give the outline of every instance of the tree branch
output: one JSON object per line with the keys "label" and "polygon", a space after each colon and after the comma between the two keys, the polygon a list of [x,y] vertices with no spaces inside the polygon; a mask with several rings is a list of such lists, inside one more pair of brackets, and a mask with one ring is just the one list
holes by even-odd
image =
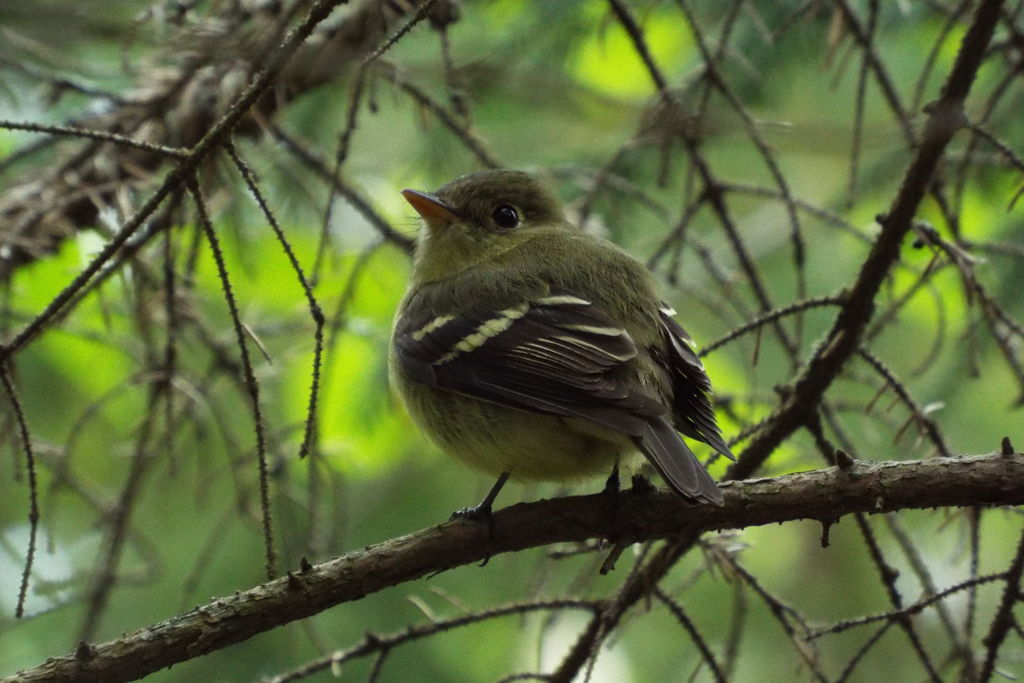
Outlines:
{"label": "tree branch", "polygon": [[1000,15],[1003,0],[987,0],[978,7],[971,25],[962,42],[955,62],[938,100],[928,108],[930,116],[912,162],[906,172],[900,190],[887,213],[879,218],[881,230],[829,333],[794,382],[785,402],[767,419],[768,426],[755,436],[728,473],[727,477],[740,479],[752,475],[777,446],[804,424],[817,408],[824,394],[858,348],[865,329],[874,313],[876,295],[899,257],[902,241],[910,229],[918,208],[931,184],[945,149],[955,133],[966,124],[963,112],[964,103],[985,56]]}
{"label": "tree branch", "polygon": [[[258,137],[267,129],[264,123],[306,93],[345,74],[357,64],[404,12],[403,5],[375,0],[360,0],[338,23],[313,31],[336,7],[350,0],[292,4],[292,8],[249,13],[230,10],[207,18],[190,32],[176,33],[162,47],[173,66],[141,65],[134,90],[101,114],[72,121],[69,126],[48,126],[5,122],[2,127],[92,138],[97,142],[84,149],[69,147],[45,174],[29,173],[24,181],[8,185],[0,195],[0,279],[7,279],[19,266],[53,250],[68,236],[97,223],[104,207],[115,204],[116,190],[158,173],[168,156],[182,157],[183,150],[202,145],[205,132],[237,108],[235,102],[247,88],[253,94],[237,114],[231,113],[230,129],[241,136]],[[448,24],[457,18],[448,2],[435,2],[428,9],[433,24]],[[293,13],[309,4],[316,21],[305,21],[298,33],[288,32]],[[256,90],[248,86],[257,79],[263,82]]]}
{"label": "tree branch", "polygon": [[749,527],[801,519],[836,520],[845,515],[921,508],[1024,504],[1024,454],[1016,453],[903,462],[872,463],[857,461],[851,466],[724,484],[724,506],[690,506],[669,492],[620,492],[615,516],[607,515],[608,494],[569,497],[514,505],[495,513],[493,539],[479,525],[458,521],[437,525],[311,566],[304,562],[301,570],[207,605],[100,645],[81,644],[74,653],[54,658],[2,681],[121,681],[137,679],[167,666],[209,653],[344,602],[354,601],[390,586],[482,560],[493,555],[556,543],[601,538],[627,543],[720,529]]}

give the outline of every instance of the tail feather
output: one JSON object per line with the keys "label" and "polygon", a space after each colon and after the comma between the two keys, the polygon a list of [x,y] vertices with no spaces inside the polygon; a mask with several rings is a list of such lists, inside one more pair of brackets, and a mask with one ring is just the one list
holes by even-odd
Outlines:
{"label": "tail feather", "polygon": [[656,418],[648,421],[644,431],[635,439],[640,449],[674,491],[686,498],[721,505],[724,501],[722,494],[715,482],[677,432],[662,418]]}

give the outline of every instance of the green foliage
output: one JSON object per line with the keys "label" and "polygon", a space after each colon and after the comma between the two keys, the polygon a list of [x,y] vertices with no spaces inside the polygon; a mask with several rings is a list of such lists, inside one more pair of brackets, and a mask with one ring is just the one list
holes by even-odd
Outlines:
{"label": "green foliage", "polygon": [[[174,325],[167,319],[161,235],[15,357],[13,373],[36,451],[42,521],[26,620],[11,620],[28,536],[26,467],[5,396],[0,464],[0,673],[12,672],[73,648],[91,608],[87,598],[111,543],[109,528],[141,441],[148,460],[128,521],[114,589],[91,641],[104,641],[264,580],[255,435],[233,327],[213,258],[192,212],[181,211],[170,230],[178,296]],[[279,567],[295,568],[303,555],[316,561],[442,522],[452,510],[477,501],[492,482],[444,457],[417,432],[387,388],[387,341],[408,270],[408,254],[383,239],[368,215],[335,196],[322,263],[318,254],[329,194],[322,177],[268,137],[238,140],[327,318],[312,455],[299,461],[312,380],[315,326],[298,277],[263,216],[224,157],[202,171],[261,391]],[[449,31],[456,87],[468,101],[471,119],[453,114],[437,33],[421,25],[386,54],[398,73],[432,97],[505,165],[544,172],[574,216],[593,199],[586,229],[606,234],[643,259],[657,253],[700,187],[680,139],[644,127],[656,102],[650,76],[624,29],[601,3],[467,2]],[[807,268],[796,275],[790,216],[778,199],[729,191],[723,195],[774,307],[840,291],[856,277],[913,151],[875,82],[868,85],[855,184],[849,182],[860,53],[825,8],[791,18],[796,3],[743,4],[720,70],[772,152],[793,196],[839,219],[800,212]],[[664,581],[693,620],[721,662],[738,592],[748,616],[732,681],[788,680],[811,677],[780,622],[747,583],[709,559],[712,549],[734,557],[763,586],[819,626],[892,608],[853,518],[832,528],[831,548],[820,548],[821,526],[811,521],[725,534],[683,558]],[[905,249],[878,301],[881,311],[920,288],[868,345],[909,385],[956,453],[990,452],[1004,433],[1020,440],[1019,384],[955,265],[928,245]],[[604,550],[554,559],[545,548],[493,558],[486,567],[463,567],[348,604],[154,675],[153,680],[252,680],[415,623],[533,597],[613,595],[636,560],[629,549],[610,576],[598,576]],[[402,236],[412,237],[417,225],[398,193],[404,187],[431,189],[480,164],[458,135],[386,77],[371,69],[341,179]],[[490,681],[510,672],[554,669],[587,620],[584,612],[505,617],[397,648],[386,658],[382,680]],[[672,3],[631,2],[654,60],[693,117],[701,113],[700,148],[722,183],[776,188],[744,120],[721,95],[706,96],[697,36]],[[706,345],[763,312],[717,215],[706,205],[696,211],[681,253],[670,248],[653,267],[689,333]],[[621,634],[602,646],[593,681],[711,680],[693,644],[663,604],[635,606]],[[795,367],[770,326],[705,358],[720,399],[723,433],[736,436],[770,414]],[[860,459],[918,459],[935,454],[889,391],[872,403],[884,381],[856,358],[828,396]],[[959,23],[945,36],[921,95],[911,108],[916,79],[946,20],[932,9],[884,4],[872,41],[919,129],[921,105],[936,96],[964,33]],[[1022,180],[989,145],[956,200],[963,247],[1020,242],[1021,209],[1006,210]],[[83,230],[14,272],[6,294],[5,339],[45,308],[111,236]],[[273,120],[330,166],[354,90],[351,74],[304,95]],[[970,516],[953,510],[899,516],[942,589],[968,575]],[[105,87],[124,88],[137,77],[119,61],[131,19],[107,7],[78,42],[48,45]],[[892,628],[859,665],[853,680],[917,680],[924,671],[899,628]],[[997,252],[977,256],[976,278],[1019,320],[1022,259]],[[980,573],[1005,570],[1021,523],[1010,512],[984,514]],[[760,473],[767,476],[825,466],[813,440],[802,432],[779,447]],[[897,536],[878,520],[871,522],[908,604],[924,591]],[[805,360],[831,326],[836,308],[818,308],[786,327]],[[864,643],[866,630],[816,640],[823,668],[835,677]],[[994,108],[989,124],[1021,154],[1020,92]],[[565,493],[554,485],[515,485],[503,492],[498,506]],[[719,3],[693,3],[706,41],[726,30]],[[1000,594],[991,585],[978,594],[975,644],[991,619]],[[943,206],[929,198],[917,216],[952,239]],[[154,394],[170,338],[177,357],[170,394]],[[932,612],[918,622],[923,641],[947,643],[942,625]],[[1005,75],[995,64],[982,70],[977,87],[987,98]],[[19,100],[44,112],[39,94],[21,81],[10,87]],[[0,163],[25,138],[0,128]],[[622,149],[607,185],[591,198],[595,176]],[[134,207],[152,191],[152,178],[124,190]],[[370,663],[343,664],[340,680],[366,678]],[[48,170],[22,161],[0,179]],[[72,93],[60,106],[82,113],[89,98]],[[966,137],[955,146],[946,173],[969,151]],[[596,492],[602,482],[580,482],[570,492]],[[958,614],[966,609],[964,592],[949,602]],[[921,280],[933,258],[941,272]],[[948,652],[936,646],[931,658],[941,664]]]}

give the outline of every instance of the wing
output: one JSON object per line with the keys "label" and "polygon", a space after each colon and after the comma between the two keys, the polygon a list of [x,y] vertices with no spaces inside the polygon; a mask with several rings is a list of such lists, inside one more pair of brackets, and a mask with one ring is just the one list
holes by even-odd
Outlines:
{"label": "wing", "polygon": [[395,333],[395,348],[400,370],[406,377],[432,386],[519,409],[556,416],[583,418],[629,436],[675,490],[687,497],[721,503],[721,495],[716,485],[666,419],[666,409],[659,401],[631,388],[628,362],[639,354],[631,335],[588,300],[567,292],[555,292],[505,309],[471,316],[443,315],[401,319]]}
{"label": "wing", "polygon": [[647,419],[667,412],[658,402],[632,390],[623,379],[622,365],[639,353],[631,337],[587,300],[570,294],[556,293],[512,307],[475,316],[442,316],[406,321],[396,331],[396,349],[400,367],[407,377],[430,385],[525,410],[567,417],[582,417],[636,438],[643,432]]}
{"label": "wing", "polygon": [[708,395],[711,384],[700,359],[691,346],[692,340],[688,334],[673,318],[675,311],[664,304],[660,310],[661,322],[666,341],[667,356],[658,359],[672,378],[673,388],[673,410],[676,426],[682,433],[707,443],[724,456],[736,460],[721,435]]}

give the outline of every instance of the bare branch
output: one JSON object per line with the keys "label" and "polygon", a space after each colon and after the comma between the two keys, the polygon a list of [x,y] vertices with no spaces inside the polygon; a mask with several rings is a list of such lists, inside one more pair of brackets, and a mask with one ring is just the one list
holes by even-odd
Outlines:
{"label": "bare branch", "polygon": [[780,523],[797,519],[836,519],[844,515],[940,506],[1024,505],[1024,453],[872,464],[857,462],[850,470],[831,469],[724,485],[725,506],[688,506],[670,492],[629,491],[619,494],[614,521],[606,514],[607,494],[579,496],[511,506],[495,513],[493,538],[479,525],[456,520],[345,555],[208,604],[167,621],[141,629],[116,640],[50,660],[31,670],[21,672],[3,681],[130,680],[193,657],[197,657],[344,602],[357,600],[387,587],[503,553],[560,542],[610,537],[626,542],[677,537],[649,566],[649,573],[627,583],[613,612],[603,614],[614,622],[650,588],[649,580],[669,569],[693,535],[702,531]]}

